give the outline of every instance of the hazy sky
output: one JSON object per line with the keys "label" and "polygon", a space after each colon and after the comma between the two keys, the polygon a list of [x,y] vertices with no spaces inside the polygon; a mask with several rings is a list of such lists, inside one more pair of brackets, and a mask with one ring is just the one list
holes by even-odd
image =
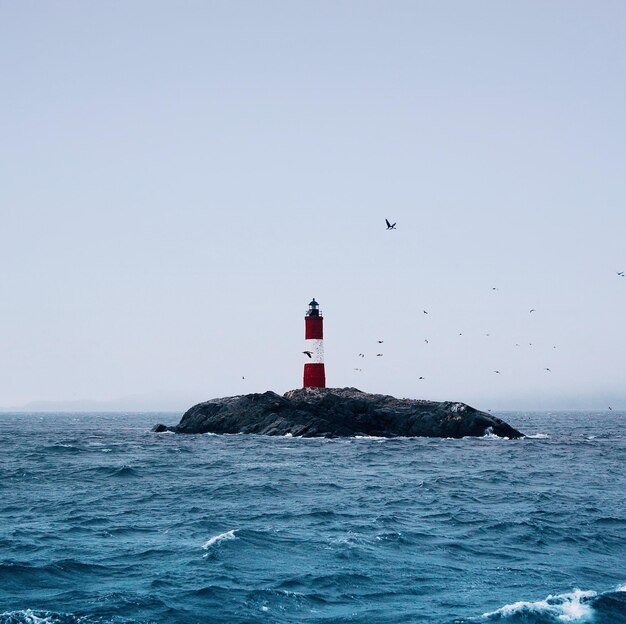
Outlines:
{"label": "hazy sky", "polygon": [[[302,385],[304,312],[314,296],[324,312],[327,385],[416,398],[462,400],[482,409],[626,405],[626,279],[616,275],[626,267],[626,2],[617,1],[281,1],[72,1],[0,0],[0,406],[18,405],[33,400],[110,399],[131,394],[180,398],[181,405],[219,396],[270,389],[282,392]],[[385,231],[384,218],[397,222],[397,231]]]}

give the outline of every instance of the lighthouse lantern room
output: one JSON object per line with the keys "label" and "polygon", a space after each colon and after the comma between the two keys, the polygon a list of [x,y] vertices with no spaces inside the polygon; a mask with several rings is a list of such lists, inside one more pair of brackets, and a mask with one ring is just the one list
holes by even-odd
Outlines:
{"label": "lighthouse lantern room", "polygon": [[323,317],[319,308],[318,302],[313,298],[305,315],[305,353],[309,360],[304,366],[304,377],[303,384],[304,388],[326,388],[323,352]]}

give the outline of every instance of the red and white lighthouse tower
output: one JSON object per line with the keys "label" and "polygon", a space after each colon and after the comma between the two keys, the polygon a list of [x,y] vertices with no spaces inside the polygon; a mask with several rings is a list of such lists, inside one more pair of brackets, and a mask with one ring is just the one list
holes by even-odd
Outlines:
{"label": "red and white lighthouse tower", "polygon": [[319,305],[314,299],[309,303],[309,308],[305,316],[305,353],[308,359],[304,366],[304,371],[303,384],[304,388],[326,388],[323,352],[323,317],[319,309]]}

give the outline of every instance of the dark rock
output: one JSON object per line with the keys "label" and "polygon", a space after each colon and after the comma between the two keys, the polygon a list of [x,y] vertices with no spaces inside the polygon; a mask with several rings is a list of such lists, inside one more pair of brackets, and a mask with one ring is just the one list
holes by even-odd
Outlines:
{"label": "dark rock", "polygon": [[389,437],[414,436],[457,438],[468,436],[482,436],[491,433],[501,437],[518,438],[524,436],[502,420],[459,402],[438,402],[395,398],[391,396],[364,393],[355,388],[294,389],[281,396],[271,391],[216,399],[195,405],[186,412],[176,427],[157,425],[152,431],[160,432],[169,430],[179,433],[212,433],[225,434],[247,433],[282,436],[287,434],[305,437],[348,437],[358,435]]}
{"label": "dark rock", "polygon": [[165,432],[170,430],[170,428],[162,424],[158,424],[153,427],[151,431],[153,432],[160,433]]}

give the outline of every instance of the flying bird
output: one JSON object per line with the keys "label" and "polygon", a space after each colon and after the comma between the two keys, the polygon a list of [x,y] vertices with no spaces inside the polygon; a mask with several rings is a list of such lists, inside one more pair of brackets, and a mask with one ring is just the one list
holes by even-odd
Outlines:
{"label": "flying bird", "polygon": [[423,380],[426,379],[422,376],[418,377],[419,380]]}
{"label": "flying bird", "polygon": [[302,353],[307,355],[310,358],[312,358],[312,352],[310,351],[305,350],[305,351],[302,352]]}
{"label": "flying bird", "polygon": [[612,411],[612,407],[610,406],[608,406],[608,408],[611,412]]}
{"label": "flying bird", "polygon": [[424,315],[425,314],[427,314],[429,313],[425,310],[423,310]]}
{"label": "flying bird", "polygon": [[528,312],[531,313],[532,313],[536,311],[535,309],[532,309]]}
{"label": "flying bird", "polygon": [[381,344],[385,341],[381,340],[376,341],[380,344]]}
{"label": "flying bird", "polygon": [[496,291],[499,289],[496,287],[492,287],[492,291]]}
{"label": "flying bird", "polygon": [[551,372],[551,369],[546,367],[546,368],[543,369],[546,371]]}
{"label": "flying bird", "polygon": [[359,357],[364,358],[365,356],[363,353],[359,353],[358,355]]}
{"label": "flying bird", "polygon": [[427,345],[429,343],[428,339],[425,339],[424,341]]}
{"label": "flying bird", "polygon": [[396,229],[396,223],[391,224],[388,219],[385,219],[387,227],[386,229],[388,230],[392,230]]}
{"label": "flying bird", "polygon": [[618,274],[617,275],[621,277],[625,277],[625,275],[624,271],[620,271],[616,273]]}
{"label": "flying bird", "polygon": [[382,353],[378,353],[377,356],[377,357],[381,357],[384,355]]}
{"label": "flying bird", "polygon": [[500,371],[499,370],[495,370],[494,373],[499,374],[500,374]]}

